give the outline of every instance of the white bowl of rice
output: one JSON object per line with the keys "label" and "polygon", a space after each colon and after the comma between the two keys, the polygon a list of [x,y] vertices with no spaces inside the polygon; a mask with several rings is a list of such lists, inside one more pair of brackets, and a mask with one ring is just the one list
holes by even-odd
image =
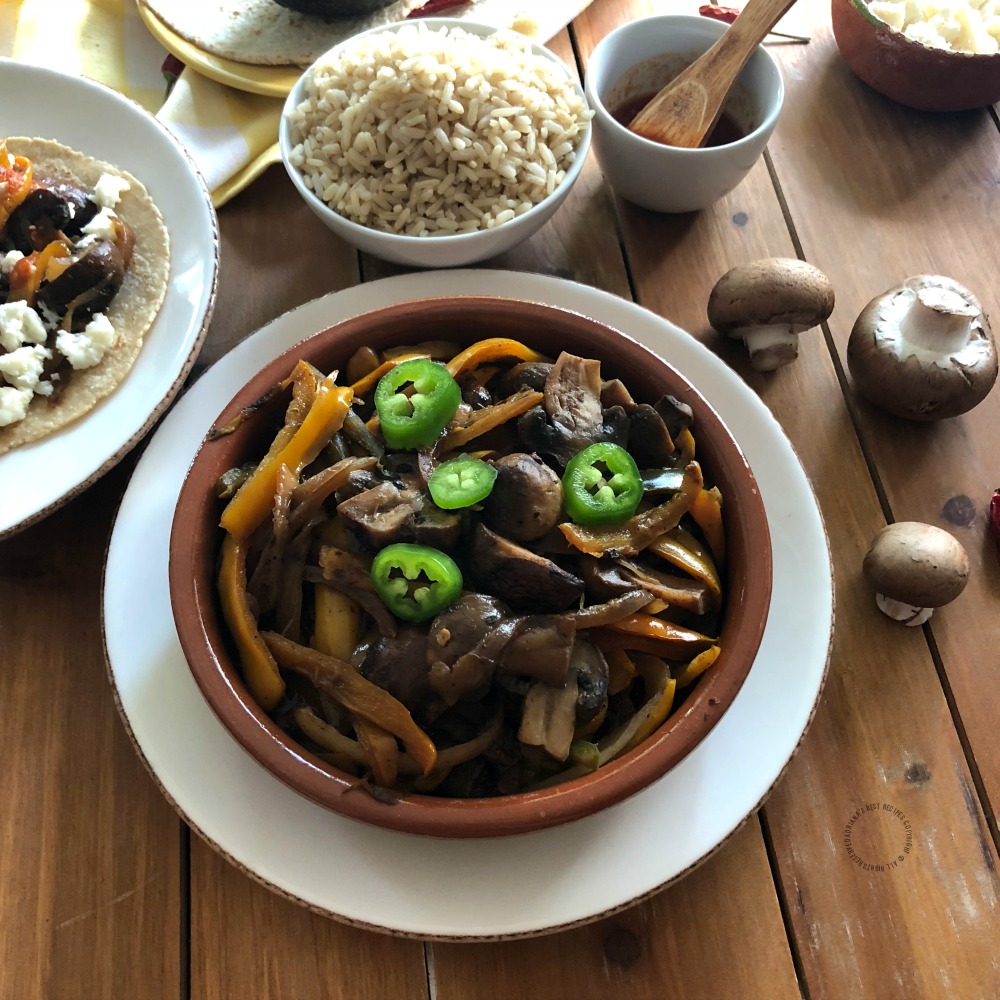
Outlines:
{"label": "white bowl of rice", "polygon": [[569,69],[549,50],[514,32],[453,18],[423,18],[372,29],[337,45],[309,67],[289,94],[280,120],[279,141],[284,167],[309,207],[328,227],[357,248],[389,261],[415,267],[460,267],[507,251],[535,233],[563,202],[582,169],[590,145],[590,113],[582,89]]}

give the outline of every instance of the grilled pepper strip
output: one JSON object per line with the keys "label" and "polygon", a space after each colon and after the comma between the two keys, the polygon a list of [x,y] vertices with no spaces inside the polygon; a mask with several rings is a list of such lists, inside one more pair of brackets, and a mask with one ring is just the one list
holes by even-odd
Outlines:
{"label": "grilled pepper strip", "polygon": [[633,515],[643,495],[642,475],[631,455],[619,445],[609,442],[598,442],[584,449],[572,458],[567,465],[562,480],[566,512],[576,524],[585,525],[617,524],[627,520]]}
{"label": "grilled pepper strip", "polygon": [[389,447],[397,449],[413,449],[432,446],[461,404],[461,389],[443,365],[425,358],[412,358],[397,365],[380,379],[375,390],[374,401],[384,439]]}
{"label": "grilled pepper strip", "polygon": [[271,508],[276,486],[278,471],[285,464],[297,478],[305,466],[312,462],[329,440],[342,426],[354,395],[350,388],[337,386],[335,373],[325,377],[317,388],[313,403],[302,422],[285,446],[262,462],[225,508],[219,524],[237,539],[246,539],[267,516]]}
{"label": "grilled pepper strip", "polygon": [[422,622],[431,619],[447,607],[460,595],[463,584],[462,574],[455,562],[445,553],[431,547],[405,543],[397,543],[386,547],[377,554],[372,563],[371,574],[372,583],[384,603],[394,615],[408,622]]}
{"label": "grilled pepper strip", "polygon": [[548,360],[545,356],[512,339],[502,338],[489,338],[473,344],[452,358],[447,364],[448,370],[456,380],[463,374],[487,363],[507,359],[515,359],[521,362],[540,362]]}
{"label": "grilled pepper strip", "polygon": [[482,501],[491,493],[497,477],[497,471],[493,466],[482,460],[469,455],[464,455],[445,462],[435,468],[428,481],[428,489],[435,504],[442,509],[451,510],[465,508]]}
{"label": "grilled pepper strip", "polygon": [[284,695],[285,686],[273,657],[257,630],[256,621],[249,605],[246,584],[246,552],[243,543],[228,534],[222,544],[218,586],[224,617],[236,644],[244,679],[252,695],[265,711],[272,711]]}
{"label": "grilled pepper strip", "polygon": [[264,632],[262,639],[280,666],[306,676],[319,689],[328,694],[352,713],[369,720],[400,739],[421,768],[422,773],[427,774],[435,765],[437,754],[434,744],[424,731],[415,723],[404,705],[382,688],[363,677],[351,664],[294,642],[274,632]]}

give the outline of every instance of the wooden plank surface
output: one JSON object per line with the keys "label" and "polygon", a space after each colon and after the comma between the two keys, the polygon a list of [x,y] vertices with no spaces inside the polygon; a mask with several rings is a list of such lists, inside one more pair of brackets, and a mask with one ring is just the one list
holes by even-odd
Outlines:
{"label": "wooden plank surface", "polygon": [[0,997],[113,1000],[125,997],[176,1000],[181,996],[183,924],[180,859],[181,823],[144,770],[119,719],[106,675],[100,624],[101,567],[111,519],[132,464],[128,461],[71,505],[40,524],[0,544],[0,729],[4,754],[0,785],[3,819],[0,850]]}
{"label": "wooden plank surface", "polygon": [[[1000,479],[1000,392],[968,416],[932,426],[907,425],[854,398],[844,373],[846,344],[853,318],[869,298],[908,274],[936,270],[966,282],[1000,316],[1000,236],[995,222],[1000,181],[1000,128],[986,111],[945,117],[909,112],[866,90],[836,56],[825,0],[799,0],[793,13],[813,36],[809,46],[775,46],[787,87],[785,111],[763,161],[743,185],[710,210],[690,216],[656,216],[614,199],[593,157],[562,211],[526,245],[481,266],[556,274],[630,298],[682,325],[736,369],[775,413],[795,446],[816,489],[833,550],[838,619],[829,680],[811,731],[764,810],[695,873],[633,908],[583,928],[526,941],[474,945],[424,944],[358,930],[312,914],[268,891],[191,837],[141,767],[114,708],[99,632],[100,571],[112,517],[133,459],[47,521],[0,545],[0,695],[7,760],[0,777],[4,816],[0,834],[0,998],[221,998],[229,996],[433,1000],[701,997],[994,999],[1000,996],[996,805],[1000,795],[999,700],[992,695],[998,662],[1000,560],[985,527],[985,504]],[[265,322],[316,295],[400,271],[347,248],[306,211],[279,166],[220,211],[223,253],[218,303],[198,372]],[[703,309],[714,280],[737,261],[776,254],[804,257],[828,271],[839,301],[827,329],[808,334],[796,365],[765,377],[749,370],[743,348],[709,330]],[[974,569],[967,592],[923,629],[905,629],[877,613],[859,570],[869,539],[888,517],[924,519],[951,528],[968,548]],[[692,10],[678,0],[595,0],[572,30],[581,60],[614,24],[649,12]],[[565,32],[552,46],[568,61],[575,56]]]}

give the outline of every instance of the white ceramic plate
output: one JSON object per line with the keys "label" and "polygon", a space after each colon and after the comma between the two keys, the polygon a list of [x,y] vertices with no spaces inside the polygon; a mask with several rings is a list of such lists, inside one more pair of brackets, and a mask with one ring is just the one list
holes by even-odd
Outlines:
{"label": "white ceramic plate", "polygon": [[[365,284],[311,302],[272,322],[226,355],[195,384],[163,422],[142,457],[118,513],[106,563],[103,600],[105,641],[111,677],[129,731],[150,771],[186,821],[225,857],[269,887],[309,907],[353,924],[416,937],[457,940],[512,938],[560,929],[604,916],[656,891],[705,859],[761,804],[794,753],[814,710],[826,672],[833,617],[833,591],[826,534],[808,481],[787,440],[769,411],[732,371],[687,333],[631,303],[590,288],[546,276],[483,270],[409,274]],[[596,816],[541,832],[488,840],[441,840],[378,830],[332,813],[290,790],[245,753],[214,716],[189,674],[173,625],[167,583],[168,535],[179,487],[201,439],[227,399],[264,364],[301,339],[349,316],[395,302],[446,294],[498,294],[574,309],[623,330],[667,358],[703,392],[733,429],[753,466],[768,511],[774,547],[774,582],[771,610],[757,660],[733,705],[704,742],[664,778],[634,797]]]}
{"label": "white ceramic plate", "polygon": [[144,183],[164,216],[171,240],[171,266],[167,295],[131,372],[120,386],[82,418],[39,441],[14,449],[0,457],[0,539],[42,518],[101,477],[133,447],[174,398],[199,351],[215,301],[219,242],[217,221],[208,192],[197,169],[170,133],[141,107],[120,94],[92,81],[12,60],[0,59],[0,94],[4,94],[2,134],[35,136],[56,140],[79,151],[122,167]]}

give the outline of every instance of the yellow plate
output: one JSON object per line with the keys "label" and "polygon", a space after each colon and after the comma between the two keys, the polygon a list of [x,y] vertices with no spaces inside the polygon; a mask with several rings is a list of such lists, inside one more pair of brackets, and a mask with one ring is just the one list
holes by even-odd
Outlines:
{"label": "yellow plate", "polygon": [[217,82],[254,94],[285,98],[303,72],[303,68],[294,65],[282,66],[265,66],[239,62],[214,55],[203,50],[179,35],[151,11],[141,1],[137,4],[140,15],[149,31],[166,50],[196,71]]}

